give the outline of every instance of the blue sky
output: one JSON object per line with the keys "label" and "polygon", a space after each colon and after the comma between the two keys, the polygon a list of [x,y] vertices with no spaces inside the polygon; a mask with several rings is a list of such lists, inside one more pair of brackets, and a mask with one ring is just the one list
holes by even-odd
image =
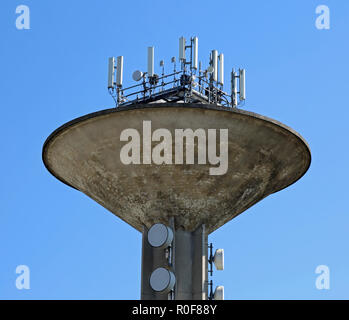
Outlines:
{"label": "blue sky", "polygon": [[[141,234],[83,194],[64,185],[48,173],[41,160],[42,145],[49,134],[62,124],[81,115],[111,107],[113,102],[106,89],[108,56],[124,55],[124,85],[131,84],[132,71],[146,67],[146,46],[155,45],[156,62],[163,58],[168,67],[170,58],[178,53],[178,37],[199,36],[199,57],[207,64],[208,52],[213,48],[225,53],[225,67],[244,67],[247,71],[247,99],[245,109],[279,120],[299,132],[309,143],[312,153],[312,164],[307,174],[294,185],[265,199],[225,225],[209,237],[216,247],[225,248],[225,270],[214,273],[214,282],[225,286],[226,299],[349,299],[348,212],[347,206],[348,186],[348,117],[347,94],[349,90],[348,37],[349,1],[294,1],[121,1],[50,1],[2,0],[0,6],[0,32],[2,43],[0,54],[1,157],[0,162],[2,170],[0,228],[0,299],[138,299],[140,295]],[[330,30],[319,30],[315,27],[316,7],[321,4],[329,6],[331,18]],[[330,269],[330,290],[318,290],[315,286],[317,265],[327,265]],[[30,30],[16,30],[16,7],[23,4],[30,8]],[[30,290],[18,290],[15,285],[17,266],[23,264],[30,268]]]}

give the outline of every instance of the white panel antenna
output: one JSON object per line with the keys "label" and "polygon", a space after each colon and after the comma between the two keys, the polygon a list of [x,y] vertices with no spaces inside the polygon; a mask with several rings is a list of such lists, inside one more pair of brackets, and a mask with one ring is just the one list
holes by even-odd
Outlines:
{"label": "white panel antenna", "polygon": [[148,77],[152,77],[154,74],[154,47],[148,47]]}
{"label": "white panel antenna", "polygon": [[116,84],[119,88],[120,87],[122,86],[123,78],[123,56],[119,56],[117,57],[116,78]]}
{"label": "white panel antenna", "polygon": [[184,61],[184,63],[186,59],[185,54],[185,47],[186,41],[184,37],[180,37],[182,38],[179,38],[179,59],[180,61]]}
{"label": "white panel antenna", "polygon": [[213,261],[217,270],[224,270],[224,250],[222,249],[217,249],[214,256]]}
{"label": "white panel antenna", "polygon": [[193,55],[192,68],[196,70],[198,69],[198,37],[194,37],[193,40]]}
{"label": "white panel antenna", "polygon": [[212,60],[212,66],[214,70],[213,69],[212,77],[213,81],[216,81],[217,83],[218,69],[218,54],[217,50],[212,50],[211,58]]}
{"label": "white panel antenna", "polygon": [[114,85],[115,67],[115,59],[114,57],[110,57],[108,61],[108,89],[114,89]]}
{"label": "white panel antenna", "polygon": [[220,85],[224,85],[224,56],[222,52],[219,56],[219,81],[218,81]]}
{"label": "white panel antenna", "polygon": [[246,99],[245,84],[245,69],[239,69],[239,76],[240,80],[239,81],[239,86],[240,100],[244,100]]}
{"label": "white panel antenna", "polygon": [[214,293],[214,300],[224,300],[224,287],[222,286],[217,286]]}

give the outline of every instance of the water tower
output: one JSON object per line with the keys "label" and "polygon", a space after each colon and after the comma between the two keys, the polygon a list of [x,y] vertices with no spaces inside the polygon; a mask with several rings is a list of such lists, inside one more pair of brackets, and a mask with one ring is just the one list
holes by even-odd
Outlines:
{"label": "water tower", "polygon": [[208,65],[205,69],[198,60],[198,40],[195,36],[187,42],[182,36],[179,40],[179,56],[171,59],[171,72],[165,74],[164,60],[160,61],[160,74],[154,72],[154,47],[148,47],[148,65],[146,71],[135,71],[132,76],[135,84],[127,88],[123,88],[123,56],[109,59],[108,89],[115,101],[117,107],[88,114],[64,124],[50,135],[43,146],[43,160],[46,167],[56,178],[90,197],[124,221],[142,233],[142,254],[141,299],[224,299],[224,289],[220,285],[214,291],[209,277],[214,264],[219,271],[224,267],[223,250],[219,249],[214,252],[208,242],[208,235],[265,197],[289,186],[302,177],[309,168],[311,157],[307,143],[298,133],[278,121],[240,109],[245,100],[245,69],[232,70],[230,76],[230,94],[224,91],[224,55],[214,50],[210,53]]}

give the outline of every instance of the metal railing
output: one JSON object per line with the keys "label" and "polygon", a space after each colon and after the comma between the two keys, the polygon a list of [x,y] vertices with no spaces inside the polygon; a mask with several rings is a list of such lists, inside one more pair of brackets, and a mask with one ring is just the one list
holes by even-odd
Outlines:
{"label": "metal railing", "polygon": [[166,75],[149,77],[143,77],[140,83],[126,88],[118,87],[114,90],[110,89],[109,91],[115,101],[117,106],[124,106],[136,103],[145,103],[162,99],[166,101],[178,100],[182,100],[186,103],[197,101],[206,102],[212,104],[217,104],[229,107],[232,103],[229,101],[230,95],[217,86],[215,86],[212,80],[208,80],[206,75],[197,76],[193,73],[189,73],[185,71],[181,70]]}

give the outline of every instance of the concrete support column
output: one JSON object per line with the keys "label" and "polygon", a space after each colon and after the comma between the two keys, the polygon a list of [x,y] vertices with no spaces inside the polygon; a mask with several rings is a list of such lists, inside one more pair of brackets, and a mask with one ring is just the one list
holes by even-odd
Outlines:
{"label": "concrete support column", "polygon": [[174,258],[175,265],[174,266],[174,272],[176,277],[175,296],[175,300],[207,300],[207,294],[208,267],[207,256],[207,237],[205,233],[205,226],[201,225],[198,229],[193,232],[190,232],[182,230],[176,230],[175,235]]}
{"label": "concrete support column", "polygon": [[142,272],[141,295],[141,299],[158,300],[167,300],[169,295],[165,294],[157,293],[150,288],[149,279],[151,274],[157,267],[167,267],[175,274],[176,282],[174,289],[174,300],[206,300],[208,295],[208,262],[207,257],[208,253],[207,238],[205,231],[205,225],[202,225],[192,232],[186,231],[182,229],[175,230],[174,218],[168,224],[172,229],[174,233],[174,237],[172,245],[172,264],[169,266],[164,249],[152,248],[148,242],[147,237],[147,228],[143,229],[142,258]]}

